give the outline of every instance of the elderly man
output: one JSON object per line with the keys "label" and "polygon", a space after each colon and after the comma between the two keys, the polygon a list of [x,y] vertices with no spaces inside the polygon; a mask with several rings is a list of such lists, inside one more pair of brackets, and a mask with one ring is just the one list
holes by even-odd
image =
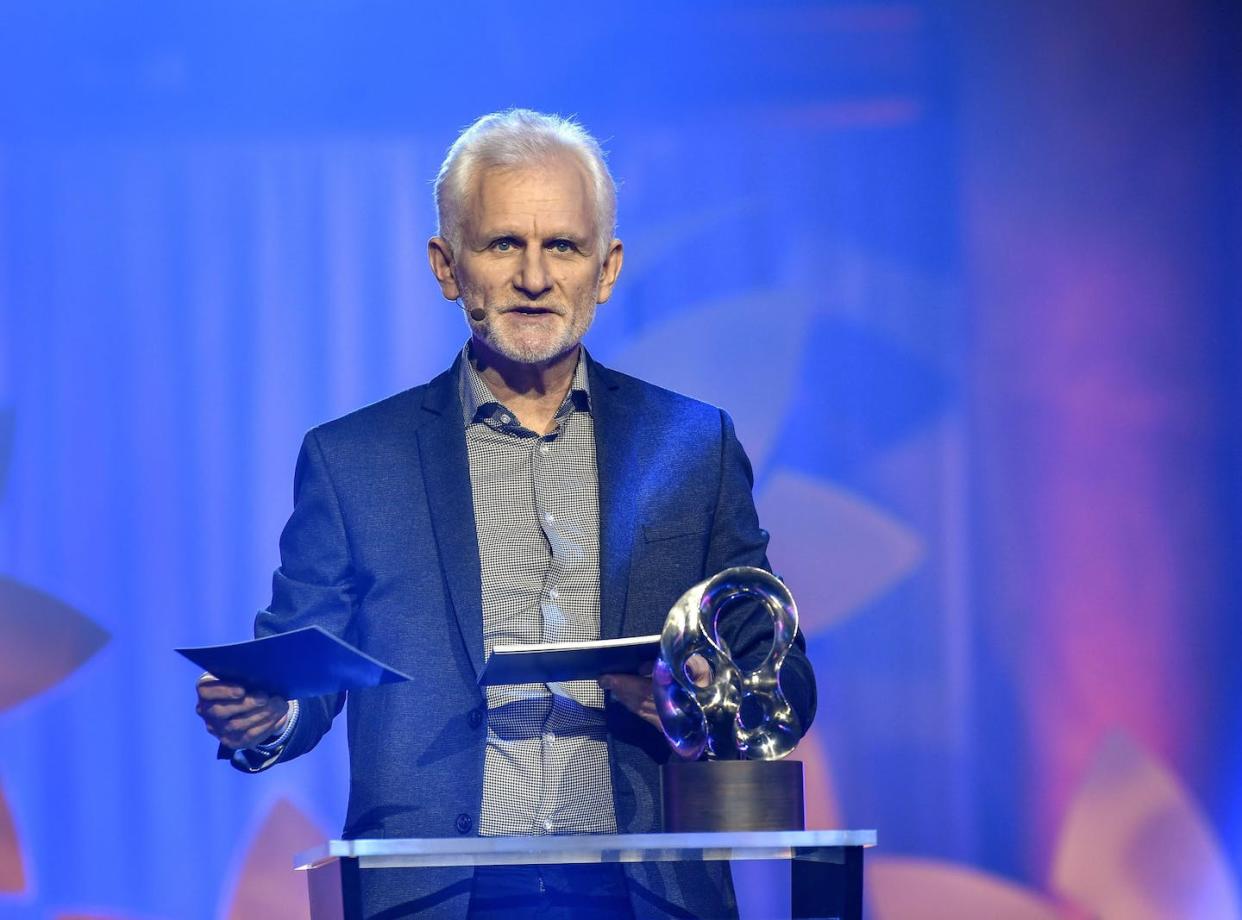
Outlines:
{"label": "elderly man", "polygon": [[[344,836],[371,837],[648,832],[660,830],[659,767],[670,755],[654,712],[650,679],[626,674],[563,684],[478,689],[477,676],[495,644],[604,638],[657,633],[670,606],[689,586],[733,564],[766,566],[766,542],[752,503],[750,468],[726,413],[602,367],[579,345],[598,304],[608,301],[623,265],[623,244],[615,238],[615,188],[596,140],[571,121],[520,109],[479,118],[450,148],[435,184],[440,230],[427,249],[441,293],[464,309],[470,338],[451,368],[433,380],[308,432],[297,464],[294,510],[282,536],[271,605],[255,621],[258,636],[318,623],[419,679],[348,695],[286,702],[205,676],[198,685],[199,712],[236,767],[253,773],[311,750],[347,701],[352,783]],[[726,865],[707,863],[595,867],[363,872],[362,894],[366,916],[730,916],[737,912]],[[723,628],[739,662],[761,658],[771,634],[765,616],[742,610],[730,612]],[[781,682],[805,729],[816,706],[813,675],[800,645],[791,651]]]}

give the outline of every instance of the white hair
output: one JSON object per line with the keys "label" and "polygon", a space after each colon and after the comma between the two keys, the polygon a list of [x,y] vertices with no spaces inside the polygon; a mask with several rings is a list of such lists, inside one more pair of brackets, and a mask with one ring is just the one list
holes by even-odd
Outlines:
{"label": "white hair", "polygon": [[463,131],[450,147],[435,179],[434,187],[438,218],[438,235],[447,240],[451,249],[457,252],[462,242],[462,214],[476,177],[481,170],[496,167],[509,168],[536,165],[563,151],[576,156],[587,171],[592,181],[598,252],[605,255],[615,232],[616,210],[616,190],[613,178],[607,167],[601,145],[575,119],[519,108],[483,115]]}

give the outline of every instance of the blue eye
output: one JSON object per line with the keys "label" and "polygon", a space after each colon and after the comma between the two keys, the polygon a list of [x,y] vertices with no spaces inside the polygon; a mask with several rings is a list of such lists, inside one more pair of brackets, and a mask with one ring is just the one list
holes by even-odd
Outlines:
{"label": "blue eye", "polygon": [[558,253],[567,253],[573,250],[573,244],[565,240],[558,240],[552,243],[551,248]]}
{"label": "blue eye", "polygon": [[507,252],[513,247],[512,241],[507,239],[497,240],[493,247],[498,251]]}

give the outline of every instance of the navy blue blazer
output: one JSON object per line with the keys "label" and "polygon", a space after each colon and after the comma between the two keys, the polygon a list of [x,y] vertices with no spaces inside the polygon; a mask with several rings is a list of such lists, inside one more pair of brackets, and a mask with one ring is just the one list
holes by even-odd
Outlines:
{"label": "navy blue blazer", "polygon": [[[477,833],[482,796],[487,703],[476,681],[484,663],[480,565],[456,364],[435,379],[309,431],[295,471],[295,508],[280,540],[281,565],[274,575],[272,603],[255,620],[257,637],[317,623],[418,679],[411,682],[300,702],[302,714],[277,763],[312,749],[346,704],[351,778],[345,838],[450,837]],[[759,527],[751,493],[752,472],[726,412],[605,368],[587,357],[598,466],[600,522],[601,638],[658,633],[673,602],[690,586],[731,565],[766,565],[767,534]],[[659,766],[670,754],[663,735],[610,698],[606,708],[617,825],[622,834],[660,831]],[[728,916],[736,913],[725,863],[639,865],[628,869],[636,916]],[[470,869],[417,871],[363,871],[366,916],[466,916]],[[815,713],[815,684],[801,642],[788,656],[781,682],[805,729]],[[729,645],[740,662],[762,658],[770,636],[766,615],[750,617],[743,611],[724,624]]]}

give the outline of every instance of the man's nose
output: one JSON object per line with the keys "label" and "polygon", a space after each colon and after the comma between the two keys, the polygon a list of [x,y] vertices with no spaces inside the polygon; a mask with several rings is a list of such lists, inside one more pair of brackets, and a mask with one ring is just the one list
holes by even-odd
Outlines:
{"label": "man's nose", "polygon": [[524,250],[514,285],[524,295],[533,300],[537,299],[547,293],[552,287],[550,274],[546,262],[546,255],[542,247],[531,246]]}

